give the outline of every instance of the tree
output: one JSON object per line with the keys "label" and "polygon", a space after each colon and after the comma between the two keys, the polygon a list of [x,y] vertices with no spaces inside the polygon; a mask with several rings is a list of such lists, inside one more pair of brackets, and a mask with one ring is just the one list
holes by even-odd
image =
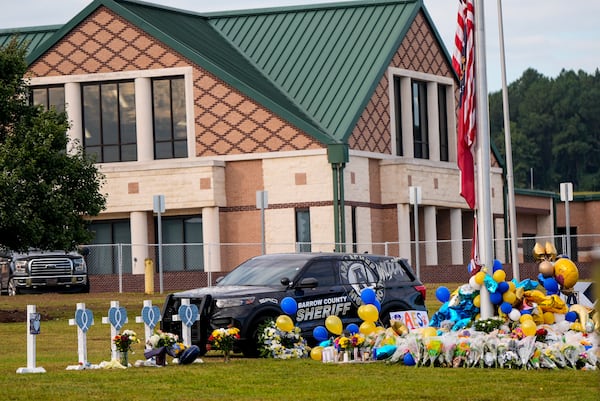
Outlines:
{"label": "tree", "polygon": [[86,217],[98,215],[105,207],[106,197],[99,192],[104,178],[98,171],[92,160],[86,156],[79,144],[69,142],[67,135],[68,124],[67,115],[29,104],[29,91],[25,75],[27,69],[25,45],[13,40],[0,49],[0,247],[17,251],[22,251],[32,248],[44,250],[73,250],[80,244],[89,243],[93,235],[87,229]]}

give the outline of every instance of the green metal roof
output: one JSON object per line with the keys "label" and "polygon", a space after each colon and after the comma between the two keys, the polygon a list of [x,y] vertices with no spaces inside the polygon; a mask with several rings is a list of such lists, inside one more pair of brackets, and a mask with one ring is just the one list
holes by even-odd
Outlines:
{"label": "green metal roof", "polygon": [[0,47],[3,47],[8,44],[13,37],[16,37],[19,43],[28,43],[28,47],[27,52],[30,53],[45,42],[61,28],[61,25],[53,25],[49,26],[45,26],[25,28],[8,29],[0,30]]}
{"label": "green metal roof", "polygon": [[39,45],[32,46],[27,62],[32,63],[73,28],[100,6],[105,6],[207,70],[271,110],[324,144],[346,142],[386,68],[418,12],[422,11],[433,26],[422,0],[363,0],[350,2],[200,14],[132,0],[95,0],[70,21]]}

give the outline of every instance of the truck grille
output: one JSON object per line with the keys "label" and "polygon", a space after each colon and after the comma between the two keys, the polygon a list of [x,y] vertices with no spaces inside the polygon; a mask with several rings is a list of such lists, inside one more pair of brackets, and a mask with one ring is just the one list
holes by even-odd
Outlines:
{"label": "truck grille", "polygon": [[31,261],[31,276],[43,276],[50,275],[54,276],[61,275],[71,275],[72,265],[70,258],[45,258],[43,259],[35,259]]}

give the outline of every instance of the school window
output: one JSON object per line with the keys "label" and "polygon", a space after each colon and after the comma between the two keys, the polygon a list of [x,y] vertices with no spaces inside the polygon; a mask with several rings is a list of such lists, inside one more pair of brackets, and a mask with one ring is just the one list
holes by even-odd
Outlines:
{"label": "school window", "polygon": [[54,109],[56,112],[61,113],[65,111],[65,98],[64,87],[62,86],[55,86],[35,87],[31,89],[30,96],[31,96],[30,100],[32,105],[39,105],[47,110]]}
{"label": "school window", "polygon": [[402,139],[403,135],[402,131],[401,114],[401,101],[402,103],[400,87],[401,88],[400,81],[401,83],[400,77],[394,75],[394,95],[396,100],[395,103],[395,114],[397,117],[397,121],[395,129],[396,156],[403,156],[403,150]]}
{"label": "school window", "polygon": [[296,237],[296,242],[298,246],[298,252],[311,252],[311,242],[310,219],[310,214],[309,209],[297,209],[295,213]]}
{"label": "school window", "polygon": [[183,158],[187,157],[187,132],[184,77],[171,77],[169,78],[152,79],[152,100],[154,131],[154,149],[155,159]]}
{"label": "school window", "polygon": [[[201,216],[179,216],[177,217],[163,217],[161,221],[162,231],[162,249],[163,271],[175,271],[204,270],[203,249],[202,220]],[[158,228],[158,221],[154,226]]]}
{"label": "school window", "polygon": [[[90,274],[118,274],[121,267],[123,273],[132,273],[131,256],[131,237],[130,224],[129,220],[115,220],[113,221],[97,221],[90,224],[88,229],[93,233],[92,245],[90,254],[86,258],[87,267]],[[118,265],[121,260],[121,266]]]}
{"label": "school window", "polygon": [[413,125],[413,134],[414,158],[429,159],[428,123],[427,116],[427,83],[422,81],[413,80],[412,85],[412,103]]}
{"label": "school window", "polygon": [[438,109],[439,127],[439,131],[440,161],[449,161],[449,153],[448,130],[448,124],[447,101],[446,94],[447,86],[439,84],[438,87]]}
{"label": "school window", "polygon": [[88,83],[81,85],[83,113],[83,122],[84,134],[83,139],[85,152],[95,158],[95,162],[104,163],[130,161],[137,161],[136,124],[134,81],[124,81],[122,82]]}

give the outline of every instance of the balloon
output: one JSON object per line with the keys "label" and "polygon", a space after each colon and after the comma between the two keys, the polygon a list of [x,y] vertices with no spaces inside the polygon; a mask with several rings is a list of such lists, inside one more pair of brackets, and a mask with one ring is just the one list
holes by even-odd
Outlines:
{"label": "balloon", "polygon": [[522,311],[519,321],[522,323],[528,320],[531,321],[533,321],[533,317],[529,314],[523,313],[526,311]]}
{"label": "balloon", "polygon": [[547,294],[548,295],[552,295],[557,294],[559,290],[559,286],[557,280],[551,277],[544,280],[543,285],[546,290]]}
{"label": "balloon", "polygon": [[427,337],[433,337],[437,335],[437,329],[434,327],[432,327],[428,326],[430,327],[425,327],[422,331],[422,337],[426,338]]}
{"label": "balloon", "polygon": [[372,333],[375,331],[376,327],[374,323],[372,322],[365,321],[360,325],[359,329],[360,333],[367,335]]}
{"label": "balloon", "polygon": [[556,280],[563,288],[568,289],[573,287],[577,282],[579,278],[578,270],[575,264],[570,260],[566,258],[562,258],[557,260],[554,264],[554,272]]}
{"label": "balloon", "polygon": [[502,302],[500,306],[500,310],[504,313],[508,315],[512,310],[512,306],[510,303],[506,302]]}
{"label": "balloon", "polygon": [[290,297],[286,297],[282,299],[281,304],[281,308],[283,312],[289,315],[292,315],[296,313],[298,308],[297,303],[295,299]]}
{"label": "balloon", "polygon": [[364,288],[361,292],[361,299],[364,304],[373,304],[376,299],[376,295],[375,291],[371,288]]}
{"label": "balloon", "polygon": [[501,304],[503,300],[502,296],[503,295],[498,292],[493,292],[495,293],[490,293],[490,300],[492,304],[497,305]]}
{"label": "balloon", "polygon": [[327,329],[323,326],[318,326],[313,329],[313,336],[318,342],[324,341],[328,339],[328,334]]}
{"label": "balloon", "polygon": [[504,269],[502,264],[499,260],[495,259],[493,261],[493,272]]}
{"label": "balloon", "polygon": [[377,309],[374,305],[370,304],[366,305],[361,305],[358,309],[358,314],[361,319],[365,321],[371,322],[375,322],[378,318],[379,313]]}
{"label": "balloon", "polygon": [[478,308],[481,306],[481,299],[479,294],[473,298],[473,305]]}
{"label": "balloon", "polygon": [[510,281],[508,282],[507,282],[509,286],[509,291],[514,291],[512,292],[516,291],[516,285],[514,281]]}
{"label": "balloon", "polygon": [[555,318],[554,313],[550,312],[544,312],[543,315],[543,319],[545,324],[554,324],[555,322]]}
{"label": "balloon", "polygon": [[544,278],[548,278],[553,276],[554,274],[554,267],[552,263],[549,261],[545,260],[541,262],[540,263],[538,268],[540,275],[541,273]]}
{"label": "balloon", "polygon": [[476,273],[474,277],[475,277],[475,281],[478,285],[482,285],[484,281],[485,277],[485,273],[480,271],[481,272]]}
{"label": "balloon", "polygon": [[516,322],[520,320],[521,314],[519,310],[513,308],[509,314],[508,315],[511,320]]}
{"label": "balloon", "polygon": [[512,305],[514,305],[516,300],[516,296],[515,292],[509,290],[502,294],[503,301],[508,303]]}
{"label": "balloon", "polygon": [[504,270],[498,270],[494,272],[492,278],[493,276],[494,281],[498,282],[499,283],[505,281],[506,277],[506,274]]}
{"label": "balloon", "polygon": [[276,320],[276,327],[283,331],[288,332],[292,331],[294,327],[294,324],[292,320],[289,316],[285,315],[279,315]]}
{"label": "balloon", "polygon": [[381,310],[381,304],[379,300],[377,299],[376,298],[374,302],[373,303],[373,304],[376,308],[379,313]]}
{"label": "balloon", "polygon": [[416,360],[415,362],[414,358],[410,352],[408,352],[404,355],[403,360],[404,365],[409,366],[413,366],[416,364]]}
{"label": "balloon", "polygon": [[319,346],[317,346],[312,348],[310,353],[311,359],[315,360],[316,361],[321,361],[322,359],[322,355],[323,347]]}
{"label": "balloon", "polygon": [[526,336],[532,336],[536,334],[537,326],[533,320],[526,320],[521,323],[521,328],[523,332]]}
{"label": "balloon", "polygon": [[497,292],[503,294],[509,290],[509,288],[510,288],[508,283],[504,281],[498,283]]}
{"label": "balloon", "polygon": [[351,334],[355,334],[359,332],[359,326],[353,323],[348,325],[347,324],[346,330]]}
{"label": "balloon", "polygon": [[475,276],[471,276],[469,280],[469,285],[475,290],[479,290],[481,289],[481,285],[476,282],[476,278]]}
{"label": "balloon", "polygon": [[442,303],[443,303],[447,302],[450,298],[450,292],[448,288],[444,286],[441,286],[436,289],[435,295],[436,293],[436,298]]}
{"label": "balloon", "polygon": [[343,330],[343,327],[342,322],[339,317],[338,317],[334,315],[331,315],[326,318],[325,323],[326,328],[332,333],[337,335],[341,335]]}
{"label": "balloon", "polygon": [[574,322],[576,321],[578,317],[576,312],[572,311],[570,311],[565,314],[565,320],[569,321],[570,322]]}
{"label": "balloon", "polygon": [[472,272],[472,265],[470,261],[467,266],[468,272],[470,275]]}

